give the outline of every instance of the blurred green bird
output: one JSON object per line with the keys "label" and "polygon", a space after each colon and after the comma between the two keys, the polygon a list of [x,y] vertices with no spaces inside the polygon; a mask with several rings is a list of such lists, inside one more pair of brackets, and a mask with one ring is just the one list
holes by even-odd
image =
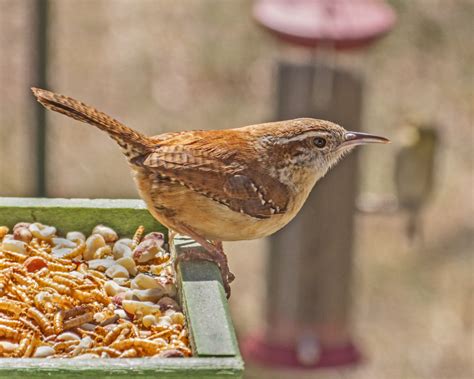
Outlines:
{"label": "blurred green bird", "polygon": [[409,214],[406,230],[408,238],[412,241],[417,237],[421,238],[420,215],[422,209],[426,204],[433,190],[435,170],[435,156],[437,151],[438,133],[434,127],[427,125],[416,125],[413,123],[404,127],[402,131],[402,145],[396,156],[395,167],[395,184],[398,201],[400,209],[406,210]]}

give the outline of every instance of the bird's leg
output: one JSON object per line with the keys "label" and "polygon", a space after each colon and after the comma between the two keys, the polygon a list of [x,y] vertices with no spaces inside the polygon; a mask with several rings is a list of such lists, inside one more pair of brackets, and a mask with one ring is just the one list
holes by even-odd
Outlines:
{"label": "bird's leg", "polygon": [[217,264],[221,272],[224,288],[229,299],[231,291],[229,283],[233,281],[236,277],[230,271],[228,265],[227,258],[223,251],[222,242],[219,241],[214,243],[207,240],[195,232],[187,226],[181,224],[179,227],[180,231],[192,238],[204,248],[206,252],[191,250],[177,258],[177,261],[184,260],[200,259],[204,260],[211,261]]}
{"label": "bird's leg", "polygon": [[178,233],[175,231],[171,229],[169,229],[168,232],[168,241],[171,242],[175,237]]}
{"label": "bird's leg", "polygon": [[219,249],[222,251],[223,251],[223,245],[222,241],[220,241],[212,240],[211,242]]}
{"label": "bird's leg", "polygon": [[227,275],[229,283],[233,282],[235,278],[235,274],[231,273],[228,267],[228,261],[223,249],[223,245],[222,241],[211,241],[218,250],[218,253],[220,256],[219,264],[224,266],[227,267]]}

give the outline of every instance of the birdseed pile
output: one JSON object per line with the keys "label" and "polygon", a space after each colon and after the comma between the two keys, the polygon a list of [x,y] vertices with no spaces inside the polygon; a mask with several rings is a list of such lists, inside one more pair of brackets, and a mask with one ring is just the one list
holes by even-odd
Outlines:
{"label": "birdseed pile", "polygon": [[175,300],[177,289],[174,269],[170,254],[164,249],[164,234],[153,232],[142,237],[145,228],[139,227],[132,239],[126,238],[120,239],[114,230],[104,225],[97,225],[87,239],[81,232],[70,232],[63,238],[58,236],[55,227],[36,223],[17,223],[11,232],[4,226],[0,226],[0,357],[85,358],[125,358],[152,356],[163,357],[187,357],[191,355],[185,318],[178,304]]}

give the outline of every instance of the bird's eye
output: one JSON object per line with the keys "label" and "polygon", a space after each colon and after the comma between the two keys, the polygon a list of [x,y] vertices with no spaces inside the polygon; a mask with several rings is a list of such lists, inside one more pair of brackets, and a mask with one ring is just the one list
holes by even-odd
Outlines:
{"label": "bird's eye", "polygon": [[325,139],[321,137],[317,137],[314,139],[314,143],[316,147],[321,148],[325,147],[326,145],[326,139]]}

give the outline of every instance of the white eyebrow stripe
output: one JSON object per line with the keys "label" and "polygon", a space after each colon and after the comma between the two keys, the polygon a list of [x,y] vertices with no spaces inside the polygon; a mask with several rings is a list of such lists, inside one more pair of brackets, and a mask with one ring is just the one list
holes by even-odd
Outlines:
{"label": "white eyebrow stripe", "polygon": [[325,136],[328,134],[322,131],[307,131],[309,132],[304,132],[298,135],[289,138],[283,137],[276,138],[278,143],[278,140],[285,142],[295,142],[303,140],[312,137],[321,136]]}

